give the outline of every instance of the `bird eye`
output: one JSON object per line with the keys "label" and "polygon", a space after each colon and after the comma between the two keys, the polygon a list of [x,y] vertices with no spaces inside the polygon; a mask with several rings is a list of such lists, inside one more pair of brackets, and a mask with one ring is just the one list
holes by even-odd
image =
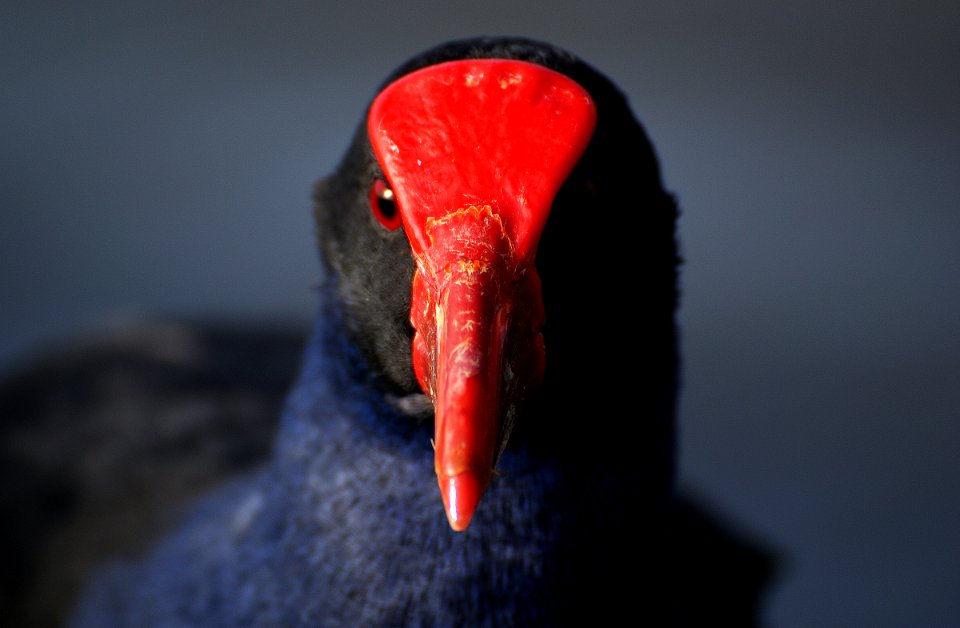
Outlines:
{"label": "bird eye", "polygon": [[371,189],[369,197],[371,209],[374,215],[382,226],[389,230],[394,230],[401,226],[401,218],[398,208],[395,196],[392,189],[388,187],[384,181],[378,179],[374,183]]}

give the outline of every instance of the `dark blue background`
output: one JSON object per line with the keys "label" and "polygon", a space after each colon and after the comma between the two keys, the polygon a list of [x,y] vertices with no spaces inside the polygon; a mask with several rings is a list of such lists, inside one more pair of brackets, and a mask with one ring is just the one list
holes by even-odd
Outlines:
{"label": "dark blue background", "polygon": [[783,551],[788,561],[763,615],[774,626],[940,626],[960,622],[960,167],[960,4],[933,1],[815,3],[567,2],[524,6],[517,1],[422,2],[414,12],[396,2],[160,3],[8,2],[0,8],[0,362],[14,364],[56,341],[148,314],[304,321],[313,316],[316,274],[310,206],[311,184],[335,165],[376,86],[398,62],[449,38],[482,34],[519,34],[545,39],[578,53],[622,85],[660,152],[666,182],[682,203],[684,387],[681,408],[683,479],[736,523]]}

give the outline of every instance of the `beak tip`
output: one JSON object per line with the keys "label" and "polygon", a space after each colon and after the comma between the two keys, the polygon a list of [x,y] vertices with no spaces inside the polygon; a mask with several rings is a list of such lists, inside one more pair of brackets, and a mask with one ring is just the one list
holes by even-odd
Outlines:
{"label": "beak tip", "polygon": [[486,488],[487,481],[476,473],[472,471],[465,471],[440,482],[440,486],[444,505],[449,524],[454,531],[461,532],[467,528],[471,520],[475,510]]}

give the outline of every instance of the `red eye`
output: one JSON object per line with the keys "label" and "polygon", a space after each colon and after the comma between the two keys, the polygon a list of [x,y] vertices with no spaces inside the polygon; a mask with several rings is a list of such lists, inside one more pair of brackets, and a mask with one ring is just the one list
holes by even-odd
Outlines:
{"label": "red eye", "polygon": [[380,224],[388,230],[394,230],[400,227],[402,223],[395,196],[392,190],[381,180],[376,180],[371,189],[369,197],[370,207]]}

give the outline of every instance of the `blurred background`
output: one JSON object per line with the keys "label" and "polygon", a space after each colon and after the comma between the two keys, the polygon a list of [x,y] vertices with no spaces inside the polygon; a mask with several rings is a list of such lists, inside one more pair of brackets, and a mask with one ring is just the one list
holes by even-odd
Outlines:
{"label": "blurred background", "polygon": [[554,3],[427,1],[410,10],[397,2],[6,2],[0,5],[0,368],[6,371],[61,343],[144,316],[305,323],[314,316],[317,269],[310,212],[312,183],[334,168],[379,81],[408,56],[449,39],[484,34],[525,35],[566,47],[609,75],[626,93],[659,151],[665,181],[681,202],[683,386],[680,411],[682,482],[731,523],[779,553],[784,562],[761,615],[770,626],[945,626],[960,623],[960,142],[960,5],[932,0],[856,2],[560,2]]}

